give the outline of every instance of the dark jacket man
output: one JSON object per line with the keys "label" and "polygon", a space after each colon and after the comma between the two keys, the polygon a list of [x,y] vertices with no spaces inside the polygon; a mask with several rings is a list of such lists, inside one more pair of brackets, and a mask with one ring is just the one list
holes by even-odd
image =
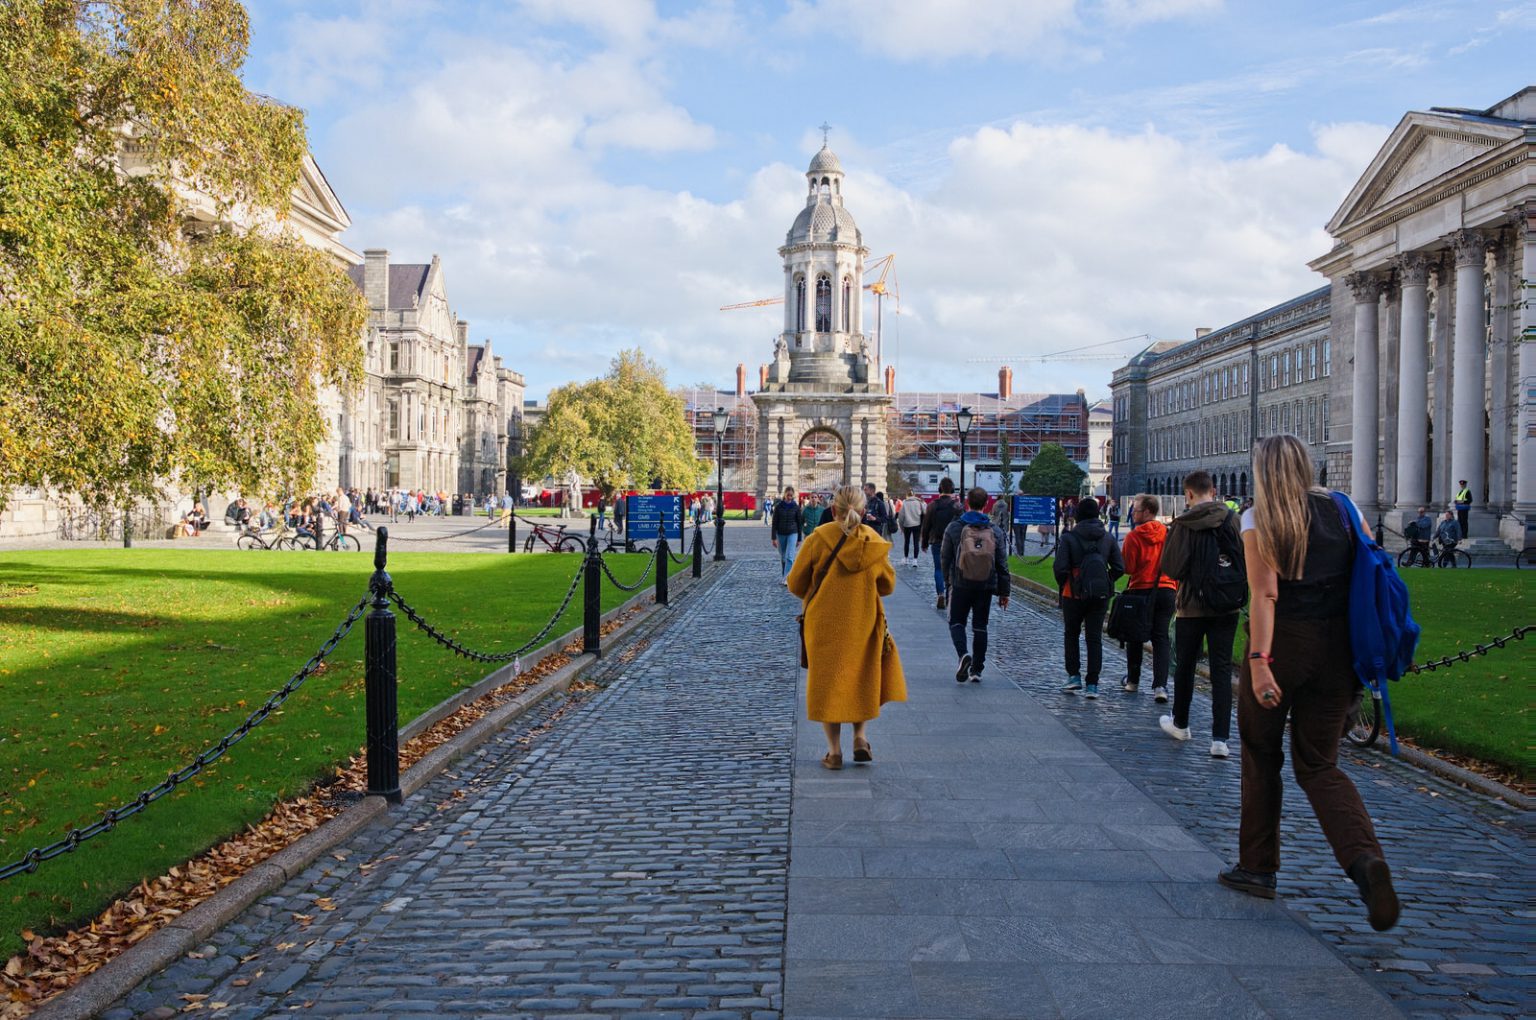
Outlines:
{"label": "dark jacket man", "polygon": [[[989,497],[985,490],[974,488],[967,494],[968,511],[950,522],[943,532],[940,553],[940,570],[948,580],[948,619],[951,638],[959,660],[956,681],[979,683],[984,670],[988,641],[988,625],[993,595],[1005,609],[1012,589],[1007,565],[1005,540],[1002,531],[992,523],[983,510]],[[978,543],[984,544],[988,532],[994,545],[991,575],[985,580],[969,580],[962,575],[958,563],[962,543],[971,541],[971,528],[986,530],[975,535]],[[972,633],[971,650],[967,650],[966,634],[968,617]]]}
{"label": "dark jacket man", "polygon": [[1176,600],[1176,616],[1181,617],[1204,617],[1220,615],[1201,603],[1190,581],[1196,572],[1192,559],[1197,547],[1209,549],[1199,532],[1212,532],[1219,527],[1227,529],[1231,545],[1241,549],[1238,516],[1223,503],[1212,500],[1195,504],[1175,519],[1169,529],[1160,564],[1161,572],[1179,583]]}

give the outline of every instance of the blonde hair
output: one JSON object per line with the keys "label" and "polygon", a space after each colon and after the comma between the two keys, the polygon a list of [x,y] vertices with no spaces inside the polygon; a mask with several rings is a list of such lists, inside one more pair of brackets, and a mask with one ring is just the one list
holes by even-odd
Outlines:
{"label": "blonde hair", "polygon": [[1285,580],[1301,579],[1307,552],[1311,511],[1308,493],[1327,495],[1327,491],[1316,485],[1313,466],[1301,441],[1292,435],[1276,435],[1259,439],[1254,450],[1255,501],[1253,510],[1259,555]]}
{"label": "blonde hair", "polygon": [[861,526],[868,499],[860,487],[845,485],[838,488],[835,494],[832,509],[832,517],[846,535],[851,535]]}

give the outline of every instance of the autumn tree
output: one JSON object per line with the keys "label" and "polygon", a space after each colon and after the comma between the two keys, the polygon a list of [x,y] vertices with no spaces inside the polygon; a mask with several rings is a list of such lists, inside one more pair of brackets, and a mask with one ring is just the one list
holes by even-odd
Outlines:
{"label": "autumn tree", "polygon": [[42,487],[104,508],[155,495],[163,482],[267,492],[309,483],[328,424],[318,407],[321,387],[344,386],[361,371],[361,333],[367,310],[335,259],[300,242],[285,221],[308,147],[301,112],[247,92],[239,76],[248,45],[248,15],[235,0],[8,0],[0,25],[0,503],[14,486]]}
{"label": "autumn tree", "polygon": [[583,383],[568,384],[551,392],[544,418],[529,436],[523,461],[528,477],[550,476],[560,479],[573,470],[610,493],[622,488],[697,488],[709,473],[709,465],[696,456],[694,436],[687,419],[683,401],[667,388],[664,372],[638,349],[621,351],[605,376]]}
{"label": "autumn tree", "polygon": [[1045,443],[1040,448],[1039,452],[1022,473],[1019,486],[1021,492],[1028,494],[1061,498],[1073,497],[1079,495],[1086,472],[1070,459],[1061,444]]}

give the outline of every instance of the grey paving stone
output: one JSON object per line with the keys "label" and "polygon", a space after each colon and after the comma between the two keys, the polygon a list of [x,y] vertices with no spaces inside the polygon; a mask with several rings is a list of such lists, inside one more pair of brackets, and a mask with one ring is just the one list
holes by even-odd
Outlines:
{"label": "grey paving stone", "polygon": [[1272,1015],[1225,970],[1201,967],[1175,967],[1136,965],[1097,967],[1076,964],[1044,963],[1037,969],[1053,995],[1060,1016],[1081,1020],[1117,1020],[1128,1017],[1180,1020],[1187,1018],[1209,1018],[1213,1020],[1262,1020]]}
{"label": "grey paving stone", "polygon": [[956,918],[917,915],[817,914],[798,917],[789,929],[785,955],[792,960],[857,960],[876,961],[967,960],[967,941]]}
{"label": "grey paving stone", "polygon": [[988,1020],[995,1018],[1053,1017],[1058,1015],[1045,980],[1034,967],[1016,964],[980,963],[939,964],[916,963],[911,966],[912,982],[918,998],[918,1006],[913,1016],[941,1020],[960,1017]]}

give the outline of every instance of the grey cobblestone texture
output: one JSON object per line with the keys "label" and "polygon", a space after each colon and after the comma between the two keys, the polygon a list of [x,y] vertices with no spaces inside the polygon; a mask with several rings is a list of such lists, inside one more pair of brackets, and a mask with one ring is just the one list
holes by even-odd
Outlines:
{"label": "grey cobblestone texture", "polygon": [[[780,1011],[795,686],[751,651],[751,635],[784,625],[772,600],[732,597],[722,603],[708,593],[674,608],[671,623],[634,656],[612,655],[591,675],[607,686],[591,696],[553,700],[427,786],[413,799],[253,907],[204,946],[139,987],[104,1016],[117,1020],[183,1009],[187,993],[204,995],[199,1013],[240,1020],[298,1012],[311,1017],[454,1015],[529,1018],[768,1018]],[[721,583],[758,591],[775,582],[776,562],[731,563]]]}
{"label": "grey cobblestone texture", "polygon": [[[1400,926],[1388,933],[1373,932],[1287,767],[1279,889],[1282,900],[1410,1017],[1536,1016],[1536,984],[1530,953],[1535,944],[1532,817],[1511,807],[1374,752],[1345,747],[1342,765],[1361,791],[1394,872],[1404,911]],[[1029,693],[1137,788],[1168,811],[1188,831],[1228,861],[1236,861],[1240,764],[1234,717],[1231,759],[1220,761],[1208,757],[1210,718],[1208,689],[1197,694],[1190,722],[1196,739],[1178,744],[1161,733],[1157,718],[1170,707],[1153,702],[1146,664],[1139,694],[1123,694],[1124,654],[1107,639],[1100,699],[1093,701],[1058,692],[1065,679],[1059,615],[1018,598],[1007,613],[993,612],[991,630],[996,671]],[[931,601],[931,571],[900,571],[902,579]],[[1402,683],[1446,682],[1421,676]]]}

